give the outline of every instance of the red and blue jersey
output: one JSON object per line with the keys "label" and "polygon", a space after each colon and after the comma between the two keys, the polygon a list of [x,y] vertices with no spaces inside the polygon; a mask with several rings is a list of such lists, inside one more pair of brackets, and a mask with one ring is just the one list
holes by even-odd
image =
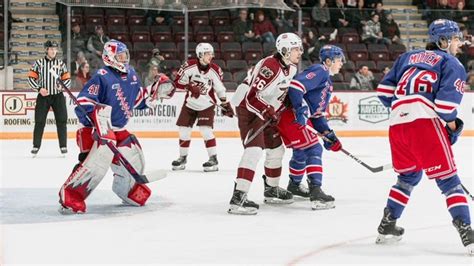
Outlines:
{"label": "red and blue jersey", "polygon": [[380,83],[377,88],[377,93],[379,98],[385,106],[393,108],[390,115],[390,125],[406,123],[422,118],[434,118],[438,117],[447,122],[455,120],[457,113],[457,109],[462,99],[466,78],[466,73],[464,68],[457,58],[442,51],[415,50],[402,54],[396,61],[392,69],[388,72]]}
{"label": "red and blue jersey", "polygon": [[[87,113],[91,113],[94,109],[97,103],[105,104],[112,107],[111,119],[112,127],[116,129],[123,128],[128,122],[132,114],[132,109],[143,109],[147,107],[145,101],[147,94],[146,89],[142,86],[138,76],[133,68],[129,69],[128,73],[121,73],[107,66],[98,70],[84,86],[78,97],[78,102],[83,106]],[[92,126],[86,116],[76,107],[75,111],[81,123],[86,126]]]}
{"label": "red and blue jersey", "polygon": [[332,82],[330,76],[329,69],[325,66],[321,64],[315,64],[306,69],[294,77],[290,84],[288,95],[294,109],[297,109],[302,106],[304,101],[308,107],[310,112],[310,117],[314,126],[319,132],[323,132],[329,129],[325,115],[326,110],[333,90]]}

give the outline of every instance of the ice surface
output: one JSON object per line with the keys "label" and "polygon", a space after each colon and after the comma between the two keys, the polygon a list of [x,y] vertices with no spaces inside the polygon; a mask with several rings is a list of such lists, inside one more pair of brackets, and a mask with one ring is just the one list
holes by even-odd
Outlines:
{"label": "ice surface", "polygon": [[[376,231],[390,186],[396,181],[392,171],[373,174],[342,153],[324,152],[324,190],[336,197],[336,209],[312,212],[308,201],[300,201],[284,206],[271,206],[263,204],[262,163],[259,167],[249,197],[262,205],[257,216],[234,216],[226,213],[242,148],[238,139],[218,139],[219,172],[203,173],[201,165],[208,159],[202,139],[193,139],[186,171],[169,172],[168,177],[150,185],[153,195],[144,208],[125,207],[111,190],[112,177],[110,171],[98,188],[87,200],[88,212],[83,215],[63,216],[58,213],[58,190],[75,164],[78,150],[73,141],[68,142],[70,153],[64,158],[60,157],[57,141],[45,141],[37,157],[33,159],[29,154],[31,141],[17,140],[1,141],[1,183],[0,206],[2,226],[2,252],[0,264],[118,264],[163,263],[212,264],[274,264],[281,265],[304,264],[374,264],[404,264],[473,265],[473,259],[468,257],[459,237],[451,223],[444,199],[434,182],[425,178],[415,190],[399,224],[407,230],[401,242],[393,246],[375,246]],[[387,138],[341,138],[346,149],[372,166],[382,165],[391,162]],[[177,139],[141,139],[148,170],[170,169],[171,161],[178,157]],[[473,138],[462,137],[454,147],[455,156],[461,178],[465,186],[473,191]],[[288,170],[284,167],[281,184],[286,187]],[[287,166],[291,151],[287,151],[284,162]]]}

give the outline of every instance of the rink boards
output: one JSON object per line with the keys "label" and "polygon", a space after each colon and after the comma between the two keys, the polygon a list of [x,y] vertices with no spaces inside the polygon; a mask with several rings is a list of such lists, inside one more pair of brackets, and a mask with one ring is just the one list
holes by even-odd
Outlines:
{"label": "rink boards", "polygon": [[[386,136],[390,111],[382,105],[374,92],[334,92],[327,110],[329,125],[338,132],[338,136],[355,136],[359,137]],[[2,107],[0,126],[1,128],[0,139],[31,139],[34,125],[34,109],[37,93],[28,91],[23,92],[0,91]],[[164,100],[155,109],[139,110],[134,110],[133,115],[127,128],[140,137],[161,138],[178,137],[176,122],[184,100],[185,93],[176,93],[172,99]],[[222,117],[216,108],[215,129],[216,137],[239,137],[237,118]],[[458,110],[465,123],[463,136],[474,136],[473,121],[473,93],[465,93],[462,103]],[[74,111],[74,103],[66,94],[68,114],[68,137],[74,137],[77,129],[80,125]],[[55,118],[51,109],[46,122],[45,138],[56,138]],[[228,99],[232,97],[234,93],[228,93]],[[192,136],[199,136],[197,130]]]}

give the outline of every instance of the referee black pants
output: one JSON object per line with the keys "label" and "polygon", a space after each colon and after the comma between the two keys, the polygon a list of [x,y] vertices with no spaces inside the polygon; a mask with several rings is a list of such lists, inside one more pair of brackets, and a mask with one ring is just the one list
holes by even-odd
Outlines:
{"label": "referee black pants", "polygon": [[52,108],[55,117],[58,137],[60,147],[67,147],[67,111],[65,98],[62,92],[58,94],[45,96],[38,94],[36,101],[35,112],[35,123],[33,137],[33,147],[40,148],[47,117],[50,107]]}

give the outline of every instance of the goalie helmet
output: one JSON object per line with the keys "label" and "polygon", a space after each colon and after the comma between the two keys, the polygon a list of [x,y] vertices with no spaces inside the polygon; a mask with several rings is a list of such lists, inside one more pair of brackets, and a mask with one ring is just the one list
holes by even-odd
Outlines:
{"label": "goalie helmet", "polygon": [[[129,51],[126,45],[120,41],[114,40],[110,40],[104,44],[104,50],[103,48],[102,58],[105,65],[113,68],[123,73],[127,73],[129,69],[129,59],[130,61]],[[122,53],[126,53],[126,58],[125,62],[121,62],[117,60],[117,55]]]}
{"label": "goalie helmet", "polygon": [[201,58],[205,53],[210,52],[214,57],[214,50],[212,45],[208,43],[199,43],[196,48],[196,54],[198,58]]}
{"label": "goalie helmet", "polygon": [[284,57],[288,56],[288,53],[294,48],[300,48],[302,52],[303,51],[303,47],[301,38],[297,35],[293,33],[284,33],[279,35],[276,41],[276,48],[279,54]]}

